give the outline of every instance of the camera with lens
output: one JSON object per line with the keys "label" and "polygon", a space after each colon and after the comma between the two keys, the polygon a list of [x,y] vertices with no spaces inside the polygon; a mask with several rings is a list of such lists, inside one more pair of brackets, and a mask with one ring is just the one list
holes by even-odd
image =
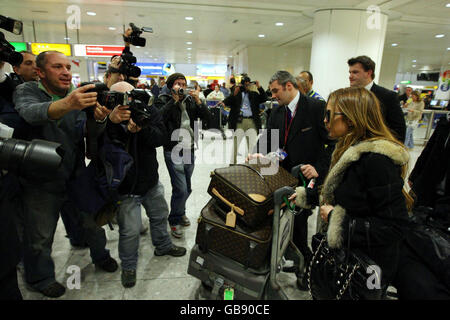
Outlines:
{"label": "camera with lens", "polygon": [[24,177],[30,177],[44,180],[50,177],[61,164],[63,155],[63,151],[58,143],[42,140],[35,139],[31,141],[20,140],[11,138],[13,129],[5,125],[0,123],[0,170],[6,170],[15,174],[18,174]]}
{"label": "camera with lens", "polygon": [[[15,65],[20,65],[23,60],[22,54],[16,52],[14,47],[6,40],[4,34],[0,31],[0,61],[4,61],[9,63],[14,66]],[[23,25],[21,21],[15,20],[11,18],[0,15],[0,28],[4,29],[17,35],[19,35],[22,33]]]}
{"label": "camera with lens", "polygon": [[[149,108],[153,105],[154,97],[150,90],[144,89],[134,89],[125,93],[110,91],[106,85],[102,83],[95,83],[95,88],[85,91],[88,92],[97,92],[97,100],[99,104],[111,110],[113,110],[116,106],[121,105],[129,106],[129,110],[131,111],[131,118],[139,127],[144,128],[149,126],[151,114],[150,116]],[[92,83],[82,83],[81,86],[86,85]],[[91,109],[87,112],[93,112]]]}
{"label": "camera with lens", "polygon": [[140,76],[141,72],[140,68],[134,65],[137,61],[135,56],[130,52],[127,53],[123,53],[121,56],[121,61],[120,66],[118,70],[118,72],[127,76],[128,77],[132,77],[137,78]]}
{"label": "camera with lens", "polygon": [[129,24],[132,30],[132,33],[127,37],[124,36],[124,41],[130,43],[135,46],[145,47],[146,43],[146,39],[139,36],[143,33],[141,32],[146,32],[153,33],[153,29],[149,27],[138,28],[138,27],[133,24],[135,23],[131,23]]}

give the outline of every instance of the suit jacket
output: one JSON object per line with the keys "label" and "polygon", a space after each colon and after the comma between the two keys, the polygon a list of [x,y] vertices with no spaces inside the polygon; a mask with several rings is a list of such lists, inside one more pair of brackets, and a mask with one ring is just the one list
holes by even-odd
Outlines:
{"label": "suit jacket", "polygon": [[[267,142],[267,152],[277,151],[278,147],[284,149],[288,155],[281,163],[281,166],[290,172],[293,167],[299,164],[310,164],[314,166],[319,175],[317,182],[317,186],[322,183],[328,171],[335,142],[329,139],[327,131],[324,124],[324,114],[326,106],[325,102],[317,99],[309,98],[300,93],[300,98],[297,106],[297,110],[294,117],[288,134],[286,146],[284,146],[285,133],[286,129],[286,106],[280,106],[274,107],[268,120],[267,128],[259,140],[257,146],[257,152],[264,152],[263,143]],[[278,130],[279,134],[278,145],[272,145],[271,141],[274,130]]]}
{"label": "suit jacket", "polygon": [[[235,95],[233,90],[230,95],[223,102],[226,106],[230,106],[229,123],[229,127],[234,130],[236,129],[237,125],[237,121],[240,114],[241,107],[242,101],[242,93],[240,90],[239,94]],[[260,87],[258,88],[259,94],[253,91],[249,91],[249,99],[252,113],[252,117],[255,124],[257,130],[261,129],[261,125],[260,110],[259,105],[267,100],[267,96],[264,90]]]}
{"label": "suit jacket", "polygon": [[383,87],[379,86],[374,83],[371,90],[376,96],[380,102],[381,110],[385,120],[386,124],[391,131],[398,140],[403,143],[405,139],[406,133],[406,125],[405,120],[402,109],[401,109],[398,96],[395,92],[387,89]]}

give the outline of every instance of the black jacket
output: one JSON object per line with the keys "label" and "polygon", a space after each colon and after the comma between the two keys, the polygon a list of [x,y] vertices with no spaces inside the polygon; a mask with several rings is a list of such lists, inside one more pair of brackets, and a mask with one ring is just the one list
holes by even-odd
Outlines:
{"label": "black jacket", "polygon": [[450,133],[450,122],[445,117],[441,117],[437,125],[433,134],[416,162],[415,166],[408,179],[412,182],[412,188],[417,197],[415,206],[425,206],[434,207],[437,199],[436,187],[445,176],[447,180],[445,191],[445,196],[450,197],[450,141],[445,149],[445,143]]}
{"label": "black jacket", "polygon": [[6,76],[6,78],[4,82],[0,83],[0,96],[4,98],[5,100],[9,102],[13,102],[13,93],[16,87],[21,84],[25,82],[22,77],[15,73],[10,73],[10,74]]}
{"label": "black jacket", "polygon": [[401,242],[404,238],[404,228],[409,222],[405,199],[402,193],[404,182],[401,176],[401,166],[409,161],[409,156],[406,150],[402,147],[386,140],[362,142],[349,148],[333,168],[331,168],[323,187],[322,194],[325,203],[335,206],[328,223],[327,240],[331,248],[347,248],[349,219],[353,217],[356,221],[354,233],[351,239],[351,248],[358,248],[374,260],[382,269],[382,283],[386,284],[393,279],[398,265]]}
{"label": "black jacket", "polygon": [[383,87],[379,86],[374,83],[371,90],[379,100],[382,113],[384,117],[386,124],[398,140],[403,143],[405,139],[406,133],[406,125],[405,120],[402,109],[401,109],[398,96],[396,92],[387,89]]}
{"label": "black jacket", "polygon": [[[237,95],[234,95],[234,90],[223,102],[225,105],[230,107],[229,120],[229,128],[235,130],[236,130],[238,118],[240,114],[242,101],[242,94],[241,90]],[[252,115],[253,120],[257,129],[257,130],[261,129],[261,125],[260,110],[259,105],[267,100],[267,96],[263,88],[262,87],[258,88],[258,93],[253,91],[249,91],[249,98]]]}
{"label": "black jacket", "polygon": [[166,142],[167,136],[167,132],[165,127],[159,109],[150,106],[149,111],[151,114],[151,124],[137,133],[131,133],[127,131],[125,126],[121,124],[114,124],[108,120],[106,131],[110,139],[121,143],[134,160],[133,164],[119,188],[119,194],[126,195],[126,194],[143,195],[149,190],[157,184],[159,178],[157,156],[156,148],[161,146]]}
{"label": "black jacket", "polygon": [[[171,95],[161,94],[156,100],[154,104],[161,112],[164,124],[167,130],[167,139],[164,145],[164,151],[171,151],[178,143],[178,141],[171,141],[172,134],[175,130],[180,128],[181,124],[181,110],[178,103],[175,102]],[[194,124],[196,119],[200,118],[204,122],[209,123],[210,115],[209,111],[205,104],[201,103],[200,106],[196,104],[192,97],[186,97],[186,110],[190,119],[190,125],[193,131],[194,129]],[[197,136],[194,130],[194,138]]]}
{"label": "black jacket", "polygon": [[[290,172],[293,167],[300,164],[310,164],[314,166],[320,177],[316,181],[318,185],[325,179],[330,164],[331,154],[334,149],[335,142],[328,138],[328,132],[324,125],[324,118],[325,102],[315,99],[310,98],[300,94],[297,111],[293,119],[287,140],[286,146],[284,146],[285,133],[286,129],[286,106],[280,106],[274,107],[268,120],[267,127],[258,142],[257,151],[265,153],[262,144],[268,142],[267,152],[275,151],[279,148],[284,148],[288,155],[286,159],[281,162],[281,166]],[[272,130],[278,130],[279,134],[279,138],[278,145],[271,145]]]}

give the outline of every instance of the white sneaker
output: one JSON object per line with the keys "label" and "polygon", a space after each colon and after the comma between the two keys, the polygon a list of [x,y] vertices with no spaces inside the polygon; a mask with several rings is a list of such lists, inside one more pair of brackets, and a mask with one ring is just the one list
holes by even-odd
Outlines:
{"label": "white sneaker", "polygon": [[171,226],[171,232],[172,236],[174,236],[176,238],[181,238],[183,235],[184,234],[181,228],[181,225],[174,225],[176,226]]}

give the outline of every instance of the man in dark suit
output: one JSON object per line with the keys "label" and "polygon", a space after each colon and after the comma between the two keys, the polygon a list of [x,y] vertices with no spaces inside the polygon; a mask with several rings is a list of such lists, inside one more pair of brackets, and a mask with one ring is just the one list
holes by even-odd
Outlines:
{"label": "man in dark suit", "polygon": [[349,79],[351,87],[364,87],[368,90],[373,92],[380,102],[381,110],[386,124],[394,135],[400,142],[404,142],[406,134],[406,125],[402,109],[401,109],[397,93],[377,85],[372,81],[375,77],[375,63],[369,56],[357,56],[359,57],[349,59],[348,62],[350,75]]}
{"label": "man in dark suit", "polygon": [[[261,127],[261,121],[259,105],[267,100],[267,96],[264,90],[260,85],[258,81],[251,83],[250,77],[244,76],[241,81],[241,84],[235,87],[233,92],[223,101],[223,105],[230,106],[229,122],[229,128],[234,130],[241,129],[245,132],[248,130],[254,130],[254,134],[247,136],[249,137],[248,148],[249,152],[253,149],[256,138]],[[233,157],[232,161],[236,164],[237,158],[237,151],[244,136],[238,132],[235,132],[234,140]]]}
{"label": "man in dark suit", "polygon": [[[328,171],[334,144],[328,137],[328,133],[324,125],[324,118],[326,102],[308,97],[300,93],[295,79],[288,71],[279,71],[272,76],[270,83],[270,88],[273,98],[277,99],[279,106],[274,107],[268,120],[267,126],[258,142],[257,147],[257,152],[277,152],[286,157],[282,160],[280,158],[280,166],[289,171],[295,166],[302,164],[301,170],[306,179],[307,186],[312,179],[316,179],[316,185],[322,184]],[[295,217],[293,242],[298,247],[305,259],[305,267],[308,266],[313,254],[307,244],[307,219],[312,214],[311,210],[304,210]],[[297,284],[300,289],[307,290],[307,278],[305,270],[297,270]],[[280,138],[274,146],[272,142],[272,135],[278,133]],[[252,154],[248,159],[254,158],[258,154]]]}

